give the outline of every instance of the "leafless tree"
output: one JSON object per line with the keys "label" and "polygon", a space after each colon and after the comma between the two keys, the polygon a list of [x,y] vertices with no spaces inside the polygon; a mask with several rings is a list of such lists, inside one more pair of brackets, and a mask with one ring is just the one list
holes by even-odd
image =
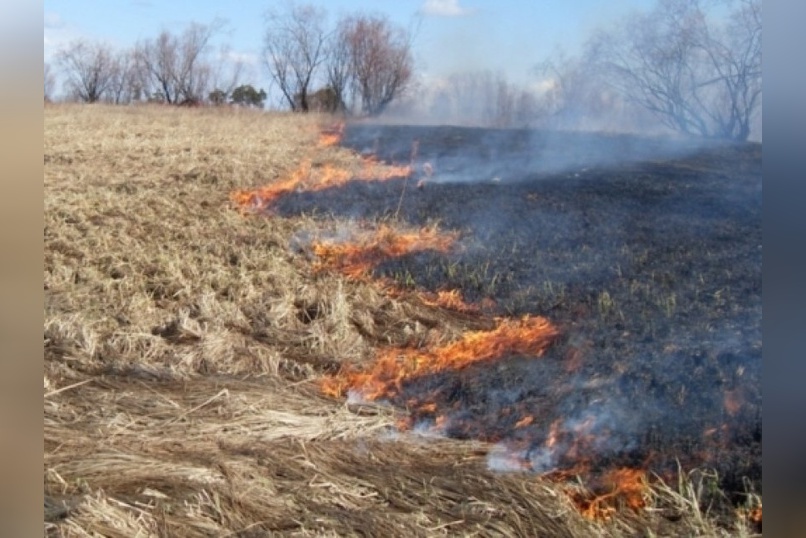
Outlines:
{"label": "leafless tree", "polygon": [[619,103],[614,103],[614,98],[619,95],[606,82],[597,62],[588,55],[570,56],[558,47],[550,57],[537,65],[534,71],[540,79],[541,88],[539,101],[540,107],[541,124],[547,127],[569,129],[584,128],[614,123],[628,128],[626,119],[622,117],[623,107],[619,105],[625,101],[619,97]]}
{"label": "leafless tree", "polygon": [[156,38],[142,42],[137,47],[137,58],[142,67],[152,94],[157,94],[168,103],[176,103],[179,99],[179,92],[175,81],[179,63],[177,38],[167,30],[163,30]]}
{"label": "leafless tree", "polygon": [[123,104],[131,102],[135,97],[137,93],[137,76],[134,50],[123,50],[113,55],[113,76],[111,80],[107,94],[108,101],[114,104]]}
{"label": "leafless tree", "polygon": [[245,64],[243,60],[236,55],[232,55],[228,46],[222,46],[217,55],[217,59],[211,63],[212,68],[210,73],[209,86],[213,91],[219,91],[228,96],[240,85],[245,71]]}
{"label": "leafless tree", "polygon": [[520,88],[516,93],[514,107],[513,126],[518,127],[533,127],[540,116],[540,113],[537,98],[534,92],[524,88]]}
{"label": "leafless tree", "polygon": [[634,16],[616,29],[602,32],[590,42],[589,49],[608,73],[608,81],[628,98],[654,113],[664,124],[683,133],[742,141],[748,138],[752,121],[761,104],[761,32],[761,0],[738,0],[726,24],[717,24],[709,18],[700,0],[660,0],[651,12]]}
{"label": "leafless tree", "polygon": [[343,31],[342,37],[346,42],[350,60],[351,84],[361,104],[361,111],[368,115],[379,115],[398,96],[406,89],[413,76],[412,33],[404,28],[394,26],[387,18],[377,15],[358,15],[344,19],[340,25]]}
{"label": "leafless tree", "polygon": [[50,63],[46,62],[44,64],[44,101],[48,102],[52,101],[56,82],[54,73]]}
{"label": "leafless tree", "polygon": [[208,91],[212,69],[207,57],[211,40],[223,26],[223,21],[217,20],[208,25],[196,23],[191,23],[181,35],[175,35],[165,29],[154,39],[144,41],[137,46],[137,58],[148,78],[151,86],[167,103],[174,104],[196,102],[201,102]]}
{"label": "leafless tree", "polygon": [[271,11],[267,13],[267,24],[264,42],[264,61],[272,78],[279,88],[293,111],[307,112],[309,108],[308,97],[315,72],[325,58],[327,35],[325,27],[326,12],[312,5],[288,2],[282,11]]}
{"label": "leafless tree", "polygon": [[493,127],[509,127],[515,124],[516,118],[516,109],[519,97],[519,90],[507,80],[503,73],[486,70],[455,73],[449,76],[442,100],[444,104],[450,101],[452,121],[464,124],[479,125]]}
{"label": "leafless tree", "polygon": [[128,82],[130,86],[128,92],[130,97],[130,101],[135,102],[146,101],[155,93],[154,82],[147,65],[144,61],[142,53],[142,44],[136,44],[131,51],[131,63],[129,69],[129,77]]}
{"label": "leafless tree", "polygon": [[115,70],[114,59],[109,46],[99,43],[94,43],[83,39],[79,39],[72,42],[59,52],[56,57],[58,63],[65,75],[68,93],[85,102],[92,103],[99,101],[108,90],[112,82]]}
{"label": "leafless tree", "polygon": [[351,29],[349,19],[341,19],[337,25],[335,31],[331,33],[328,42],[325,66],[328,86],[333,92],[337,103],[337,109],[341,111],[347,111],[348,92],[352,76],[349,40],[349,33]]}

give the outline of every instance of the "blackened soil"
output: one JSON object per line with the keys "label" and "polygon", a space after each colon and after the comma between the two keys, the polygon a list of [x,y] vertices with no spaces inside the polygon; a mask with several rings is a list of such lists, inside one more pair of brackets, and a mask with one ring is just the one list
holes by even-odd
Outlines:
{"label": "blackened soil", "polygon": [[[414,226],[435,222],[462,233],[461,247],[449,256],[426,252],[383,264],[376,272],[427,290],[459,289],[467,301],[493,300],[498,315],[542,314],[561,327],[563,339],[543,358],[521,357],[411,381],[395,403],[415,409],[416,419],[427,425],[435,415],[416,411],[417,403],[434,400],[447,419],[446,432],[453,437],[495,440],[523,448],[535,469],[570,466],[571,447],[607,465],[648,463],[661,473],[677,465],[716,467],[727,492],[743,493],[745,477],[761,491],[761,145],[724,145],[603,135],[448,128],[355,126],[347,129],[344,145],[402,164],[414,157],[416,175],[408,180],[357,183],[321,192],[296,194],[280,201],[275,209],[282,214],[314,213],[370,219],[395,215]],[[564,452],[548,453],[544,448],[552,424],[559,420]],[[415,187],[420,178],[428,180],[423,188]],[[516,426],[528,415],[533,422]]]}

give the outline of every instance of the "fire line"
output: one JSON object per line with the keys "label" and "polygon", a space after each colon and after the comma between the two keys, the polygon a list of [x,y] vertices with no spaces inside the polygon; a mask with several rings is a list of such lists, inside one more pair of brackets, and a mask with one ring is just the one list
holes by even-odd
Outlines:
{"label": "fire line", "polygon": [[447,370],[460,369],[477,362],[495,360],[515,355],[540,357],[560,333],[547,319],[540,317],[526,317],[520,320],[501,319],[496,328],[490,331],[468,331],[459,341],[432,349],[420,350],[393,348],[381,350],[376,360],[368,370],[357,370],[346,368],[336,376],[323,379],[322,390],[328,395],[340,397],[350,390],[360,393],[365,399],[374,400],[392,397],[398,394],[403,383],[414,378]]}
{"label": "fire line", "polygon": [[[364,367],[346,365],[335,375],[325,377],[319,382],[323,394],[338,398],[353,394],[370,401],[391,400],[402,396],[405,385],[421,377],[448,371],[456,371],[481,362],[492,362],[512,357],[540,358],[559,335],[558,329],[546,318],[526,316],[520,319],[497,318],[495,328],[487,331],[468,331],[457,341],[444,345],[420,349],[391,347],[380,349],[373,363]],[[581,514],[591,519],[610,519],[620,506],[635,510],[645,507],[648,484],[645,470],[625,467],[609,470],[599,474],[592,489],[571,486],[573,476],[589,474],[590,464],[585,444],[590,444],[589,423],[584,423],[574,431],[566,431],[559,418],[551,426],[544,444],[546,450],[562,450],[565,461],[576,461],[572,469],[552,468],[540,473],[548,479],[560,483]],[[374,230],[357,230],[347,241],[321,240],[312,243],[311,248],[317,259],[314,270],[335,270],[352,279],[364,280],[369,278],[374,267],[384,261],[427,250],[448,253],[459,238],[456,232],[442,232],[433,227],[405,232],[385,224]],[[384,166],[371,156],[362,158],[358,169],[351,170],[328,163],[315,168],[307,159],[285,179],[253,190],[235,191],[230,198],[243,209],[265,210],[283,197],[299,191],[317,191],[346,184],[351,181],[381,181],[412,176],[418,147],[414,144],[410,165]],[[435,428],[443,428],[449,419],[445,409],[426,399],[411,399],[405,403],[414,413],[398,422],[398,429],[411,429],[417,416],[432,416]],[[481,308],[464,302],[458,290],[418,293],[424,305],[480,315]],[[341,123],[321,130],[317,146],[326,147],[337,145],[342,139],[345,126]],[[508,466],[524,471],[538,470],[516,453],[508,452]],[[535,416],[514,411],[514,429],[527,429],[535,422]],[[727,394],[726,407],[730,411],[735,395]],[[396,293],[395,286],[385,286],[390,295]],[[427,162],[426,173],[430,179],[432,171]],[[761,520],[760,506],[756,517]]]}

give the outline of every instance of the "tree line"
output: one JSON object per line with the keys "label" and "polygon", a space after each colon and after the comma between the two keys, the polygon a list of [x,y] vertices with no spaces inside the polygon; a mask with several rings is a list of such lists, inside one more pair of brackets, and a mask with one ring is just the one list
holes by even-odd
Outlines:
{"label": "tree line", "polygon": [[[221,60],[227,51],[221,50],[219,58],[212,58],[211,40],[224,26],[223,21],[216,20],[209,24],[192,23],[179,33],[163,30],[154,38],[142,40],[129,49],[117,50],[105,43],[81,38],[73,41],[55,54],[55,67],[63,74],[65,95],[68,100],[90,103],[101,102],[124,104],[135,102],[159,102],[169,104],[198,104],[215,98],[218,91],[230,95],[238,87],[243,65],[239,62],[225,62]],[[54,68],[45,63],[45,100],[51,99],[55,88]]]}
{"label": "tree line", "polygon": [[[762,90],[761,0],[656,0],[655,6],[595,31],[575,57],[558,51],[535,66],[533,87],[512,84],[500,73],[481,71],[457,73],[426,84],[417,77],[413,55],[414,32],[378,14],[350,13],[331,21],[325,9],[312,4],[289,2],[266,13],[260,61],[285,106],[293,112],[321,111],[373,116],[383,113],[420,116],[424,120],[475,124],[502,127],[527,126],[609,128],[616,121],[632,126],[654,122],[681,133],[712,138],[746,140],[760,111]],[[226,50],[215,56],[211,43],[225,25],[217,20],[209,24],[192,23],[178,34],[164,29],[156,37],[136,43],[130,50],[116,51],[104,44],[85,40],[74,41],[55,55],[55,67],[45,63],[45,99],[53,97],[57,70],[61,73],[68,96],[77,101],[123,103],[153,101],[174,104],[236,104],[262,108],[267,92],[244,82],[244,63],[226,60]]]}
{"label": "tree line", "polygon": [[[414,75],[411,31],[393,24],[387,17],[375,14],[354,14],[341,17],[333,28],[327,27],[327,11],[312,5],[287,3],[282,11],[267,11],[262,63],[291,110],[302,112],[317,110],[378,115],[407,88]],[[226,60],[226,50],[214,58],[211,43],[224,27],[223,21],[217,20],[209,24],[193,23],[179,33],[163,29],[156,37],[138,42],[131,49],[116,51],[105,43],[82,39],[73,41],[55,55],[55,66],[63,74],[67,99],[87,103],[104,102],[118,104],[137,102],[157,102],[176,105],[231,104],[262,107],[267,93],[243,82],[243,62]],[[45,100],[52,99],[55,88],[55,69],[45,63]]]}

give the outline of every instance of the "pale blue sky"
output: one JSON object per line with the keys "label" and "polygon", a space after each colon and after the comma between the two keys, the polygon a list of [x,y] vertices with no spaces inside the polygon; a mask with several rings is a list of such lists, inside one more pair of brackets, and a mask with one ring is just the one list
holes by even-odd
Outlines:
{"label": "pale blue sky", "polygon": [[[532,66],[552,52],[558,44],[573,53],[596,26],[652,4],[650,0],[329,0],[308,2],[326,8],[332,19],[344,12],[367,11],[385,14],[393,21],[404,26],[410,25],[419,17],[420,23],[414,50],[419,74],[428,77],[441,77],[453,72],[482,69],[501,70],[511,81],[528,82]],[[268,8],[279,5],[282,0],[192,1],[123,0],[114,2],[106,0],[44,0],[44,45],[46,62],[61,46],[78,37],[102,40],[120,47],[129,47],[139,39],[153,37],[163,28],[181,30],[190,22],[208,23],[218,16],[227,20],[227,33],[219,38],[219,43],[227,42],[233,52],[251,61],[253,68],[249,78],[262,85],[268,84],[266,73],[259,60],[264,32],[264,14]]]}

